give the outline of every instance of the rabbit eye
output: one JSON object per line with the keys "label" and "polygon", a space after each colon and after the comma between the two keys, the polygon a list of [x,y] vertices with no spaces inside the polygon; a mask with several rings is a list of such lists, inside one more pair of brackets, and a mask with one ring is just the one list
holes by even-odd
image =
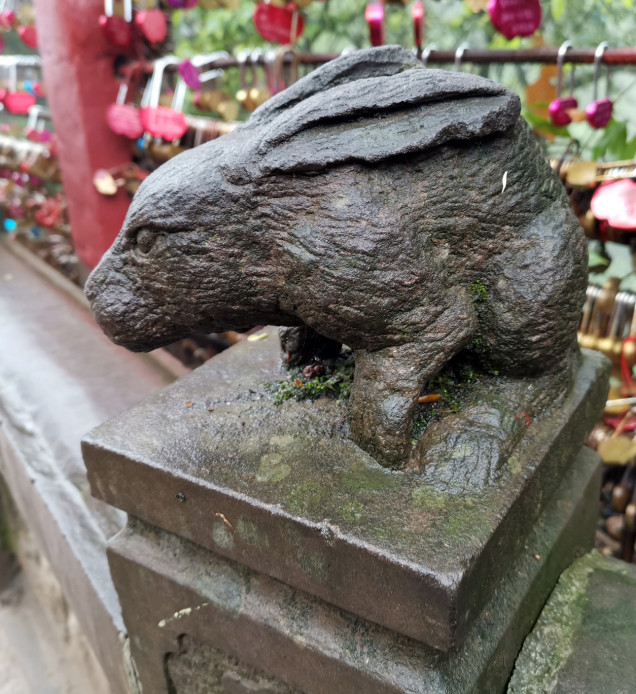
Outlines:
{"label": "rabbit eye", "polygon": [[156,235],[152,232],[143,228],[138,234],[136,238],[136,244],[137,248],[141,253],[146,254],[150,252],[154,243]]}

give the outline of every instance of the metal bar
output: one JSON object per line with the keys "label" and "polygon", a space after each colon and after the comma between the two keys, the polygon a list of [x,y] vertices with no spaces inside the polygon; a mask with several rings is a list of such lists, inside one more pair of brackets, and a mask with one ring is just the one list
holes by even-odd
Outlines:
{"label": "metal bar", "polygon": [[[465,49],[462,56],[462,63],[483,64],[525,63],[532,64],[556,64],[558,48],[539,48],[513,50]],[[636,47],[606,49],[600,61],[608,65],[636,65]],[[291,62],[293,58],[303,65],[321,65],[339,57],[340,53],[297,53],[294,58],[289,51],[284,57],[284,62]],[[571,48],[562,62],[576,64],[593,64],[596,48]],[[427,54],[427,65],[434,64],[438,65],[455,64],[456,51],[431,49]],[[224,57],[206,64],[208,69],[224,69],[238,66],[237,57]],[[124,75],[139,68],[139,63],[126,65],[120,70]],[[143,64],[143,71],[149,74],[153,69],[153,64],[148,62]],[[255,62],[260,65],[265,65],[265,55],[260,55]],[[174,69],[174,66],[167,66],[167,70]]]}

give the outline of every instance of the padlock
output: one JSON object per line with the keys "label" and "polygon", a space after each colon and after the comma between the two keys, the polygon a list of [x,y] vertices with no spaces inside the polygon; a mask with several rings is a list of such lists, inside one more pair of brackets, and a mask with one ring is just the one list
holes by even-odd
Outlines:
{"label": "padlock", "polygon": [[239,115],[239,106],[237,102],[232,99],[227,99],[222,101],[221,101],[217,107],[217,111],[225,122],[231,122],[236,121]]}
{"label": "padlock", "polygon": [[235,96],[237,102],[244,108],[250,111],[254,111],[257,105],[252,99],[251,94],[251,87],[255,86],[254,83],[254,78],[252,78],[252,83],[249,87],[247,84],[246,71],[246,64],[252,52],[248,49],[240,52],[237,56],[237,62],[239,67],[240,79],[240,87]]}
{"label": "padlock", "polygon": [[[220,90],[218,84],[218,80],[224,74],[224,70],[219,68],[213,68],[200,74],[199,77],[202,86],[208,82],[212,84],[212,89],[198,90],[193,96],[193,103],[196,108],[207,111],[217,111],[218,107],[221,102],[229,99],[229,96]],[[192,61],[196,68],[213,65],[216,61],[231,57],[224,51],[219,51],[209,54],[195,56]]]}
{"label": "padlock", "polygon": [[34,142],[43,143],[49,142],[52,136],[52,132],[44,128],[44,120],[40,117],[44,110],[42,106],[35,104],[29,110],[27,124],[25,128],[25,134],[28,139]]}
{"label": "padlock", "polygon": [[219,51],[208,54],[197,55],[190,59],[182,62],[178,68],[179,73],[184,80],[187,86],[191,89],[197,90],[201,89],[203,82],[213,79],[222,74],[222,71],[214,70],[204,73],[202,78],[200,71],[203,67],[210,65],[218,60],[231,57],[226,51]]}
{"label": "padlock", "polygon": [[10,83],[7,92],[3,101],[5,107],[11,114],[27,115],[30,109],[36,102],[36,97],[24,90],[18,90],[18,75],[19,59],[14,56],[7,65],[10,71]]}
{"label": "padlock", "polygon": [[593,102],[588,105],[585,110],[586,119],[591,127],[595,129],[601,129],[607,126],[611,120],[613,109],[613,105],[609,97],[609,66],[607,70],[606,97],[602,99],[598,99],[598,85],[600,73],[600,67],[603,55],[605,51],[609,46],[608,42],[602,42],[597,48],[594,55],[594,89]]}
{"label": "padlock", "polygon": [[100,16],[99,23],[108,41],[119,48],[127,48],[131,45],[133,37],[133,11],[132,0],[123,0],[123,18],[114,14],[114,0],[104,0],[104,14]]}
{"label": "padlock", "polygon": [[179,78],[171,107],[160,106],[159,103],[165,70],[168,65],[176,66],[180,63],[179,59],[173,56],[165,56],[155,62],[152,76],[147,86],[142,100],[143,106],[140,111],[142,124],[145,131],[156,137],[160,137],[165,140],[170,141],[182,138],[187,129],[185,116],[181,111],[185,99],[186,87],[184,80]]}
{"label": "padlock", "polygon": [[27,47],[33,50],[37,49],[38,44],[37,37],[37,31],[35,25],[32,24],[28,25],[24,25],[19,27],[17,32],[20,39]]}
{"label": "padlock", "polygon": [[14,0],[3,0],[0,4],[0,31],[8,31],[14,29],[17,23],[17,16],[14,7]]}
{"label": "padlock", "polygon": [[509,40],[518,37],[528,37],[535,33],[541,23],[542,12],[539,0],[488,0],[487,10],[494,27]]}
{"label": "padlock", "polygon": [[265,67],[263,67],[263,78],[259,80],[258,73],[258,64],[264,54],[263,49],[256,49],[251,52],[250,59],[252,70],[252,86],[250,89],[250,100],[258,107],[267,101],[271,96],[267,81],[267,75],[265,71]]}
{"label": "padlock", "polygon": [[276,42],[286,45],[294,44],[302,35],[304,30],[304,20],[302,14],[292,5],[279,7],[272,3],[263,2],[258,4],[253,15],[253,22],[259,34],[267,41]]}
{"label": "padlock", "polygon": [[126,98],[131,84],[131,80],[127,80],[120,85],[115,103],[108,106],[106,117],[107,122],[112,131],[134,140],[142,136],[144,131],[139,110],[131,104],[126,104]]}
{"label": "padlock", "polygon": [[151,44],[157,44],[163,42],[167,35],[167,21],[164,12],[157,6],[152,9],[145,9],[136,13],[135,18],[135,24],[147,41]]}
{"label": "padlock", "polygon": [[572,48],[571,42],[565,41],[560,47],[557,54],[557,92],[556,99],[549,104],[549,116],[552,123],[558,127],[562,127],[571,123],[572,119],[568,111],[578,108],[578,101],[573,97],[574,77],[574,67],[572,64],[571,73],[570,97],[561,97],[563,86],[563,64],[566,53]]}

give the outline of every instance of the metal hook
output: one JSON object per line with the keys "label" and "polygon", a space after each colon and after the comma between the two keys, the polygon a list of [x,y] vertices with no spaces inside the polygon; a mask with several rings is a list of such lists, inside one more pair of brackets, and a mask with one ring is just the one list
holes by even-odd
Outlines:
{"label": "metal hook", "polygon": [[[436,49],[434,44],[430,44],[432,45],[426,47],[422,52],[421,59],[420,59],[424,67],[427,68],[428,66],[428,61],[430,57],[431,52]],[[460,55],[460,64],[461,62],[461,53]],[[456,55],[456,62],[457,60],[457,53]]]}
{"label": "metal hook", "polygon": [[[593,101],[597,101],[598,89],[598,83],[600,75],[600,69],[604,53],[609,46],[608,41],[603,41],[597,47],[594,54],[594,90]],[[608,66],[607,77],[607,95],[609,95],[609,68]]]}
{"label": "metal hook", "polygon": [[[569,50],[573,47],[571,41],[564,41],[558,49],[557,56],[557,98],[560,98],[563,88],[563,63],[568,50]],[[571,92],[573,87],[573,69],[572,73]]]}
{"label": "metal hook", "polygon": [[467,42],[463,42],[457,49],[455,53],[454,67],[456,71],[460,71],[462,63],[464,52],[469,48],[469,44]]}

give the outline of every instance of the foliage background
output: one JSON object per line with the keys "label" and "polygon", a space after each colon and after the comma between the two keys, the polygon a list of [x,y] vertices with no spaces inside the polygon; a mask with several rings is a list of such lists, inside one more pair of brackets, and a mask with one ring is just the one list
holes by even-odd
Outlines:
{"label": "foliage background", "polygon": [[[636,46],[636,10],[633,0],[550,0],[542,2],[543,19],[539,34],[545,45],[557,46],[568,39],[577,47],[594,47],[606,39],[612,47]],[[582,155],[610,160],[636,157],[636,66],[612,69],[610,97],[615,101],[615,118],[605,131],[593,131],[586,123],[572,124],[569,128],[555,129],[543,122],[542,130],[550,130],[557,136],[553,142],[545,142],[551,154],[559,154],[573,137],[579,142]],[[174,12],[175,53],[184,58],[221,49],[235,54],[242,49],[271,46],[263,41],[254,28],[252,17],[255,5],[254,0],[241,0],[237,9],[194,10]],[[426,0],[426,44],[442,49],[454,49],[465,41],[473,48],[512,48],[531,47],[538,37],[508,41],[494,30],[486,12],[475,13],[461,0]],[[305,11],[306,29],[298,44],[298,49],[319,52],[339,52],[349,46],[361,48],[369,45],[368,31],[364,16],[365,0],[316,0]],[[524,88],[539,76],[539,65],[492,65],[464,69],[472,69],[517,91],[524,100]],[[411,6],[387,5],[386,37],[388,43],[396,43],[409,47],[413,45]],[[579,66],[575,73],[575,94],[582,108],[593,99],[593,70],[591,66]],[[227,91],[238,89],[238,75],[227,73]],[[600,86],[600,96],[604,96],[605,76],[604,70]],[[536,119],[525,111],[525,115],[537,125]]]}

